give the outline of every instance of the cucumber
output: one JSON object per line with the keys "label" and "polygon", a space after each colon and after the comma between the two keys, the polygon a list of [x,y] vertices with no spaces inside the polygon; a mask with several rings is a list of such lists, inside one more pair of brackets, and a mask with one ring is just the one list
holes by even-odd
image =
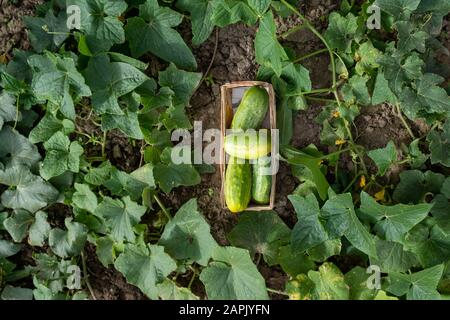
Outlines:
{"label": "cucumber", "polygon": [[231,157],[226,169],[224,192],[226,205],[231,212],[235,213],[243,211],[247,208],[250,201],[251,195],[252,178],[251,175],[251,166],[247,160],[244,164],[236,163],[236,158]]}
{"label": "cucumber", "polygon": [[231,123],[231,129],[241,129],[245,130],[250,129],[256,129],[260,127],[266,116],[268,110],[269,98],[268,94],[266,90],[257,86],[255,86],[250,88],[245,92],[240,104],[239,105]]}
{"label": "cucumber", "polygon": [[225,152],[229,154],[230,156],[245,159],[257,159],[261,157],[265,156],[271,152],[271,141],[268,129],[262,129],[257,132],[251,129],[251,132],[247,132],[233,133],[225,136],[224,142],[224,146]]}
{"label": "cucumber", "polygon": [[271,189],[272,185],[272,176],[270,175],[264,174],[267,169],[270,168],[270,158],[265,157],[260,159],[252,165],[252,198],[256,203],[261,204],[268,204],[270,200]]}

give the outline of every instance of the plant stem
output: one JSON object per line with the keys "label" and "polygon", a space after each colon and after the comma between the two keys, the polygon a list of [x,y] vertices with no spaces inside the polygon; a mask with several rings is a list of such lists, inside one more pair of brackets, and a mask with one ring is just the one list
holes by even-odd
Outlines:
{"label": "plant stem", "polygon": [[13,129],[17,129],[16,128],[18,122],[19,116],[19,105],[20,95],[18,95],[16,99],[16,111],[15,122],[13,128]]}
{"label": "plant stem", "polygon": [[102,157],[105,158],[106,158],[106,151],[107,135],[107,131],[106,129],[103,133],[102,150],[101,148]]}
{"label": "plant stem", "polygon": [[85,257],[84,252],[83,250],[81,253],[81,258],[83,271],[83,275],[84,275],[83,279],[90,293],[93,300],[97,300],[89,280],[89,275],[87,271],[86,261]]}
{"label": "plant stem", "polygon": [[322,49],[320,49],[313,52],[297,58],[293,61],[293,63],[297,63],[303,60],[310,58],[314,56],[328,51],[327,47]]}
{"label": "plant stem", "polygon": [[324,93],[328,93],[332,92],[333,89],[331,88],[322,88],[318,89],[314,89],[309,91],[303,92],[300,94],[303,95],[315,94]]}
{"label": "plant stem", "polygon": [[415,140],[416,139],[410,127],[407,123],[405,118],[403,117],[402,112],[398,103],[396,103],[395,108],[396,106],[397,115],[402,122],[407,131],[413,140]]}
{"label": "plant stem", "polygon": [[338,155],[345,152],[353,150],[351,148],[347,148],[345,149],[339,150],[329,154],[323,156],[318,158],[319,159],[327,159],[335,155]]}
{"label": "plant stem", "polygon": [[361,172],[357,174],[357,176],[356,174],[352,180],[344,190],[342,193],[346,193],[354,184],[357,180],[362,174]]}
{"label": "plant stem", "polygon": [[286,39],[288,36],[306,27],[305,25],[301,24],[292,28],[281,34],[278,38]]}
{"label": "plant stem", "polygon": [[311,96],[311,97],[309,96],[304,97],[308,100],[323,102],[334,103],[336,103],[336,100],[335,99],[321,98]]}
{"label": "plant stem", "polygon": [[155,200],[158,204],[165,215],[168,218],[169,222],[172,218],[172,217],[164,205],[161,200],[158,196],[159,195],[155,194],[153,196]]}
{"label": "plant stem", "polygon": [[191,287],[197,275],[197,271],[193,268],[191,268],[191,269],[193,273],[192,277],[188,285],[188,289],[191,289]]}
{"label": "plant stem", "polygon": [[217,53],[218,49],[219,37],[219,30],[220,29],[216,28],[215,39],[215,45],[212,58],[208,67],[201,80],[194,91],[195,92],[191,95],[193,96],[198,89],[199,89],[201,85],[204,81],[208,75],[214,63]]}
{"label": "plant stem", "polygon": [[287,296],[289,296],[289,294],[288,294],[285,292],[284,292],[277,290],[269,288],[267,288],[267,291],[273,293],[280,295]]}

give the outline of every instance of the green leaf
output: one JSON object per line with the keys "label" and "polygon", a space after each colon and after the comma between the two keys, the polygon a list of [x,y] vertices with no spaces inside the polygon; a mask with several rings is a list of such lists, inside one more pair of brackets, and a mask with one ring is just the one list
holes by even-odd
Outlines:
{"label": "green leaf", "polygon": [[102,117],[102,131],[109,131],[114,129],[118,129],[124,133],[127,136],[133,139],[142,140],[144,136],[141,130],[138,118],[138,113],[127,110],[123,110],[124,114],[120,115],[114,114],[104,114]]}
{"label": "green leaf", "polygon": [[190,289],[178,286],[174,281],[167,279],[166,278],[163,282],[157,285],[158,295],[160,299],[165,300],[199,300],[199,297],[192,293]]}
{"label": "green leaf", "polygon": [[99,260],[102,264],[104,266],[107,268],[112,264],[113,264],[116,257],[115,258],[114,242],[110,237],[106,236],[107,237],[102,237],[97,239],[96,244],[96,253]]}
{"label": "green leaf", "polygon": [[46,12],[45,18],[39,17],[33,17],[27,16],[23,18],[28,31],[28,35],[31,43],[35,51],[40,53],[47,49],[47,50],[56,51],[69,36],[69,31],[67,27],[67,14],[63,11],[56,16],[52,8]]}
{"label": "green leaf", "polygon": [[77,141],[71,142],[67,136],[62,132],[57,132],[48,140],[44,143],[44,147],[46,150],[46,156],[42,164],[40,171],[42,177],[47,180],[60,175],[67,171],[77,173],[79,172],[80,158],[84,151],[81,145]]}
{"label": "green leaf", "polygon": [[389,52],[383,55],[378,62],[384,68],[384,72],[385,78],[389,81],[391,89],[396,93],[401,93],[405,83],[410,83],[411,80],[417,79],[422,76],[422,68],[424,63],[417,54],[410,55],[405,59],[399,55],[395,55]]}
{"label": "green leaf", "polygon": [[91,191],[88,185],[81,184],[75,183],[74,187],[75,187],[76,192],[73,194],[72,199],[72,203],[77,207],[81,209],[86,210],[92,213],[96,210],[98,204],[96,195]]}
{"label": "green leaf", "polygon": [[28,229],[33,222],[33,218],[30,213],[24,210],[17,210],[7,219],[3,223],[5,228],[11,236],[14,241],[19,243],[27,236]]}
{"label": "green leaf", "polygon": [[450,168],[450,121],[446,121],[443,127],[443,131],[441,132],[434,130],[429,133],[426,140],[430,143],[429,147],[431,151],[431,160],[432,164],[440,163]]}
{"label": "green leaf", "polygon": [[362,105],[369,105],[371,102],[371,100],[366,83],[368,82],[369,78],[368,76],[353,75],[349,80],[348,83],[344,84],[341,90],[345,100],[350,104],[354,104],[358,103]]}
{"label": "green leaf", "polygon": [[166,61],[175,63],[178,67],[188,69],[197,69],[197,64],[191,51],[177,31],[172,29],[180,24],[183,18],[181,14],[174,11],[168,7],[160,7],[157,0],[147,0],[144,4],[139,7],[140,17],[135,17],[129,18],[125,28],[126,36],[130,43],[131,52],[134,57],[139,57],[148,52],[149,52]]}
{"label": "green leaf", "polygon": [[[87,69],[83,72],[87,83],[93,91],[92,98],[92,104],[96,113],[100,114],[109,113],[107,114],[123,115],[124,113],[118,102],[119,98],[131,92],[144,83],[148,78],[146,75],[136,68],[129,64],[121,62],[110,62],[109,58],[105,53],[94,57],[90,59]],[[100,73],[103,77],[97,77]]]}
{"label": "green leaf", "polygon": [[29,229],[29,244],[33,246],[37,246],[42,247],[46,239],[48,238],[51,228],[50,224],[47,221],[47,213],[41,211],[35,212],[35,218]]}
{"label": "green leaf", "polygon": [[59,131],[61,131],[67,135],[75,130],[75,126],[73,122],[67,119],[59,120],[56,116],[51,113],[46,113],[37,126],[32,129],[29,135],[30,142],[34,144],[47,141],[56,133]]}
{"label": "green leaf", "polygon": [[314,261],[319,262],[324,262],[329,258],[335,255],[337,255],[341,252],[342,244],[340,239],[335,239],[331,240],[327,240],[324,242],[318,245],[307,250],[306,252],[310,258]]}
{"label": "green leaf", "polygon": [[389,285],[386,290],[398,296],[402,296],[406,294],[406,298],[409,300],[440,300],[440,295],[436,289],[441,278],[444,269],[444,265],[436,265],[436,266],[411,274],[393,273],[389,274]]}
{"label": "green leaf", "polygon": [[329,22],[328,27],[325,33],[325,37],[332,49],[336,49],[339,51],[346,53],[350,52],[352,42],[355,38],[358,28],[357,16],[356,18],[351,12],[345,18],[336,12],[332,12],[329,16]]}
{"label": "green leaf", "polygon": [[320,168],[321,159],[317,157],[310,155],[305,152],[296,149],[292,147],[282,145],[280,148],[282,154],[287,160],[289,164],[296,165],[301,165],[307,167],[310,171],[312,176],[312,180],[316,186],[321,199],[325,200],[327,196],[327,192],[329,188],[329,184],[326,179]]}
{"label": "green leaf", "polygon": [[255,48],[256,62],[267,67],[272,68],[276,75],[280,76],[282,72],[282,62],[288,60],[288,57],[284,49],[278,41],[276,31],[276,27],[273,15],[271,11],[268,11],[263,17],[260,22],[260,26],[255,38]]}
{"label": "green leaf", "polygon": [[0,95],[0,131],[3,127],[4,123],[16,120],[16,116],[19,121],[21,118],[20,114],[21,113],[17,114],[18,110],[16,110],[16,104],[15,106],[16,99],[11,95],[3,91]]}
{"label": "green leaf", "polygon": [[29,140],[20,134],[15,130],[8,126],[4,126],[0,133],[0,141],[2,142],[0,146],[0,160],[5,166],[9,166],[11,167],[19,165],[23,165],[31,167],[37,163],[41,158],[39,153],[37,147],[30,143]]}
{"label": "green leaf", "polygon": [[382,53],[377,49],[373,45],[371,41],[368,41],[361,44],[358,49],[356,53],[356,60],[357,62],[355,66],[355,70],[357,74],[361,75],[366,74],[370,74],[372,70],[373,70],[379,67],[379,65],[377,62]]}
{"label": "green leaf", "polygon": [[377,294],[378,290],[369,288],[367,281],[370,275],[364,268],[358,266],[355,267],[345,274],[345,280],[346,284],[350,287],[350,294],[349,299],[354,300],[373,300]]}
{"label": "green leaf", "polygon": [[236,23],[241,21],[246,23],[249,26],[254,25],[257,21],[258,17],[256,13],[247,3],[247,1],[233,0],[226,0],[224,1],[220,1],[217,6],[214,10],[212,18],[211,18],[214,24],[219,27],[222,28],[228,25]]}
{"label": "green leaf", "polygon": [[400,98],[402,102],[402,107],[406,115],[411,119],[415,119],[421,110],[429,114],[436,113],[441,114],[445,114],[449,112],[450,104],[450,99],[445,89],[438,86],[438,84],[442,83],[445,79],[435,74],[428,73],[423,75],[415,81],[416,90],[414,90],[407,88],[403,91]]}
{"label": "green leaf", "polygon": [[15,244],[6,240],[0,239],[0,259],[3,258],[7,258],[16,254],[21,250],[22,246],[21,244]]}
{"label": "green leaf", "polygon": [[256,11],[259,17],[263,17],[261,16],[268,10],[270,6],[272,1],[270,0],[247,0],[249,6]]}
{"label": "green leaf", "polygon": [[127,2],[120,0],[111,1],[105,0],[98,0],[94,1],[84,0],[69,0],[66,5],[77,5],[81,10],[80,14],[81,20],[81,30],[86,34],[93,37],[99,41],[104,41],[110,44],[119,44],[125,42],[125,35],[122,22],[118,18],[127,8]]}
{"label": "green leaf", "polygon": [[410,164],[413,169],[419,168],[428,160],[429,156],[428,154],[424,154],[420,149],[419,147],[420,139],[415,139],[415,140],[411,142],[408,148],[409,155],[411,159],[411,163]]}
{"label": "green leaf", "polygon": [[[304,198],[296,195],[290,195],[288,197],[294,207],[298,217],[298,221],[292,231],[291,245],[294,250],[301,252],[313,247],[323,242],[329,238],[326,222],[322,216],[318,202],[314,195],[310,194]],[[333,232],[333,236],[338,237],[342,235],[343,231],[340,235]]]}
{"label": "green leaf", "polygon": [[76,62],[73,57],[59,56],[48,52],[44,55],[34,55],[29,58],[29,63],[34,71],[31,87],[34,94],[38,100],[44,101],[48,101],[57,106],[63,115],[68,119],[75,120],[75,103],[79,101],[82,97],[88,97],[92,94],[90,89],[85,83],[85,79],[78,71],[76,67]]}
{"label": "green leaf", "polygon": [[139,223],[141,218],[146,211],[145,207],[139,205],[131,200],[130,197],[124,197],[122,200],[105,197],[95,210],[94,214],[100,218],[105,220],[105,223],[110,233],[111,238],[118,242],[125,240],[130,242],[134,242],[136,238],[133,228]]}
{"label": "green leaf", "polygon": [[126,245],[124,251],[116,260],[114,264],[115,268],[123,274],[127,280],[127,282],[136,286],[146,295],[151,299],[158,299],[159,290],[156,286],[164,281],[169,274],[176,269],[176,263],[169,255],[164,252],[164,248],[162,246],[154,245],[147,245],[147,247],[139,247],[135,245]]}
{"label": "green leaf", "polygon": [[318,300],[349,300],[349,286],[345,283],[344,276],[340,270],[333,264],[328,262],[321,265],[318,271],[309,271],[308,276],[315,285],[314,290]]}
{"label": "green leaf", "polygon": [[201,183],[201,177],[192,165],[182,164],[178,165],[172,164],[167,165],[159,164],[154,167],[154,171],[153,171],[155,180],[163,191],[168,194],[172,189],[181,186],[192,186]]}
{"label": "green leaf", "polygon": [[428,216],[428,214],[433,206],[432,204],[426,204],[408,205],[400,204],[392,206],[384,206],[376,202],[371,196],[364,192],[361,192],[361,205],[360,210],[366,215],[370,217],[375,224],[375,229],[379,235],[387,240],[398,241],[410,230]]}
{"label": "green leaf", "polygon": [[63,230],[58,228],[52,229],[49,234],[49,245],[53,252],[59,256],[65,258],[79,255],[83,249],[87,239],[87,228],[82,224],[76,222],[72,222],[72,218],[66,218],[64,222],[67,230]]}
{"label": "green leaf", "polygon": [[1,300],[22,300],[20,301],[28,300],[32,300],[33,298],[33,290],[32,290],[28,288],[15,287],[8,285],[3,289],[3,290],[0,297]]}
{"label": "green leaf", "polygon": [[189,72],[182,70],[177,69],[175,64],[171,63],[164,71],[159,72],[159,83],[161,87],[169,88],[176,94],[172,102],[176,105],[180,104],[187,105],[189,102],[193,93],[201,81],[202,75],[201,73]]}
{"label": "green leaf", "polygon": [[277,128],[281,128],[278,130],[281,130],[279,140],[280,145],[289,145],[292,139],[293,135],[293,112],[291,108],[289,108],[289,99],[285,98],[281,100],[281,104],[277,108],[277,113],[276,117],[277,123]]}
{"label": "green leaf", "polygon": [[18,209],[24,209],[32,213],[33,213],[53,202],[57,199],[59,192],[49,183],[37,176],[32,175],[27,167],[19,166],[15,166],[0,172],[0,184],[4,184],[11,187],[9,190],[4,191],[1,197],[2,204],[7,208]]}
{"label": "green leaf", "polygon": [[376,242],[377,258],[370,257],[370,262],[372,265],[376,265],[380,267],[381,272],[387,273],[396,272],[405,272],[418,263],[415,255],[411,252],[405,250],[402,244],[396,242],[386,241],[377,238]]}
{"label": "green leaf", "polygon": [[[424,200],[425,195],[428,193],[439,194],[440,190],[445,178],[442,174],[429,171],[424,173],[417,170],[411,170],[407,171],[403,171],[400,175],[400,182],[394,191],[393,198],[398,202],[407,204],[410,203],[416,204]],[[414,189],[414,193],[410,191]]]}
{"label": "green leaf", "polygon": [[115,168],[111,165],[112,164],[108,161],[102,163],[99,167],[94,168],[90,168],[89,172],[85,175],[84,180],[88,183],[95,186],[100,186],[104,184],[110,177],[112,172]]}
{"label": "green leaf", "polygon": [[380,104],[386,102],[393,104],[395,103],[396,99],[396,98],[394,94],[391,90],[389,86],[389,84],[385,77],[384,72],[380,71],[378,71],[374,88],[372,96],[372,105],[375,105]]}
{"label": "green leaf", "polygon": [[397,46],[399,51],[402,53],[408,53],[413,50],[416,50],[422,53],[425,52],[425,43],[429,36],[425,31],[416,30],[414,24],[409,21],[399,21],[395,24],[398,34],[398,42]]}
{"label": "green leaf", "polygon": [[129,196],[132,200],[136,201],[141,198],[143,190],[148,185],[132,177],[131,175],[124,172],[120,171],[113,167],[111,171],[109,180],[105,181],[104,184],[111,192],[113,195],[120,196]]}
{"label": "green leaf", "polygon": [[173,219],[168,222],[160,239],[159,244],[163,245],[168,253],[177,260],[185,260],[197,262],[201,265],[206,266],[217,244],[210,232],[210,227],[198,210],[196,199],[191,199],[180,208]]}
{"label": "green leaf", "polygon": [[284,272],[285,272],[292,277],[295,277],[300,274],[306,273],[310,270],[315,269],[315,263],[311,259],[306,253],[294,250],[292,248],[290,245],[279,247],[277,260],[282,268]]}
{"label": "green leaf", "polygon": [[260,212],[248,212],[240,215],[238,223],[228,235],[228,239],[233,246],[244,248],[249,250],[252,257],[257,253],[262,254],[265,261],[270,265],[277,264],[280,247],[285,246],[289,243],[291,231],[290,230],[274,211],[262,211]]}
{"label": "green leaf", "polygon": [[247,250],[231,247],[216,247],[212,257],[213,261],[201,272],[200,279],[204,284],[208,298],[212,300],[239,300],[243,299],[250,300],[264,300],[268,299],[265,282],[263,278],[252,261]]}
{"label": "green leaf", "polygon": [[378,169],[378,174],[381,176],[385,175],[390,166],[396,162],[398,157],[396,148],[395,144],[391,141],[389,141],[385,148],[376,149],[374,150],[368,151],[368,155],[375,163]]}
{"label": "green leaf", "polygon": [[397,20],[408,20],[413,12],[414,12],[417,8],[422,0],[377,0],[373,3],[376,5],[383,11],[393,16]]}
{"label": "green leaf", "polygon": [[216,0],[178,0],[176,4],[177,7],[184,11],[189,11],[191,15],[191,21],[193,36],[192,42],[194,46],[198,46],[207,40],[211,34],[214,28],[214,24],[212,20],[212,17],[215,7],[221,2]]}

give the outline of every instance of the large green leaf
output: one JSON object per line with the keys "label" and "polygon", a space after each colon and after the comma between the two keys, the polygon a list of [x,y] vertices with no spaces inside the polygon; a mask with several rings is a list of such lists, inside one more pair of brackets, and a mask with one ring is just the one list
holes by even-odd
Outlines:
{"label": "large green leaf", "polygon": [[53,252],[59,256],[65,258],[79,255],[83,249],[87,239],[87,228],[82,224],[72,221],[72,218],[65,218],[65,225],[68,230],[63,230],[58,228],[52,229],[49,234],[49,245]]}
{"label": "large green leaf", "polygon": [[285,272],[292,277],[296,277],[298,275],[302,273],[307,273],[308,271],[317,268],[314,262],[309,255],[304,252],[293,250],[291,245],[287,245],[279,248],[277,261]]}
{"label": "large green leaf", "polygon": [[47,180],[60,175],[67,171],[77,173],[79,172],[80,158],[84,151],[81,145],[77,141],[71,142],[67,136],[62,132],[57,132],[48,140],[44,144],[46,151],[46,156],[42,164],[40,171],[42,177]]}
{"label": "large green leaf", "polygon": [[45,181],[40,177],[32,175],[27,167],[17,166],[0,171],[0,184],[4,184],[13,187],[3,192],[1,199],[3,206],[14,209],[24,209],[32,213],[33,213],[53,202],[57,199],[59,192],[49,183]]}
{"label": "large green leaf", "polygon": [[345,18],[336,12],[332,12],[329,16],[329,24],[327,29],[325,33],[325,37],[328,42],[332,48],[345,53],[349,52],[352,42],[355,38],[358,28],[357,16],[356,18],[351,12]]}
{"label": "large green leaf", "polygon": [[40,142],[44,142],[50,139],[53,135],[59,131],[61,131],[66,134],[69,134],[75,130],[75,126],[73,122],[67,119],[60,120],[53,114],[48,112],[34,128],[30,131],[29,138],[30,142],[35,144]]}
{"label": "large green leaf", "polygon": [[228,238],[233,246],[241,247],[249,250],[251,255],[253,256],[257,253],[262,254],[266,262],[270,265],[277,264],[280,247],[288,244],[290,239],[290,230],[274,211],[262,211],[260,212],[248,212],[240,215],[238,223],[228,235]]}
{"label": "large green leaf", "polygon": [[429,133],[427,139],[430,143],[431,157],[431,161],[433,164],[440,163],[450,168],[450,122],[448,119],[443,127],[443,131],[441,132],[434,130]]}
{"label": "large green leaf", "polygon": [[422,68],[424,63],[417,54],[410,55],[406,58],[400,55],[395,55],[391,52],[387,52],[378,61],[381,66],[383,66],[385,78],[390,82],[390,88],[396,93],[401,93],[405,84],[406,83],[410,83],[411,80],[417,79],[422,76]]}
{"label": "large green leaf", "polygon": [[429,35],[424,31],[419,30],[415,29],[414,23],[412,23],[409,21],[400,21],[395,24],[395,28],[397,29],[398,35],[398,43],[397,47],[401,53],[408,53],[413,50],[416,50],[422,53],[425,51],[425,43]]}
{"label": "large green leaf", "polygon": [[122,0],[116,0],[112,1],[104,0],[97,0],[93,1],[87,0],[68,0],[66,5],[77,5],[81,10],[80,14],[81,20],[81,30],[90,36],[100,41],[105,41],[111,45],[123,43],[125,40],[125,35],[122,22],[118,18],[127,8],[127,3]]}
{"label": "large green leaf", "polygon": [[405,204],[411,203],[415,204],[423,201],[426,194],[429,193],[438,194],[444,181],[445,177],[439,173],[435,173],[431,171],[427,171],[424,173],[418,170],[411,170],[407,171],[403,171],[400,175],[400,181],[395,190],[393,196],[394,200]]}
{"label": "large green leaf", "polygon": [[[131,244],[125,246],[125,250],[116,260],[114,264],[115,268],[123,274],[129,283],[136,286],[151,299],[157,299],[159,292],[158,284],[163,283],[169,274],[176,269],[176,263],[169,255],[164,252],[164,248],[162,246],[154,245],[147,245],[147,247],[139,247]],[[163,293],[166,291],[162,287]]]}
{"label": "large green leaf", "polygon": [[370,257],[370,262],[372,265],[376,265],[380,267],[381,272],[385,273],[396,272],[405,272],[417,264],[417,259],[415,255],[411,252],[405,250],[403,245],[399,243],[377,239],[376,242],[377,258]]}
{"label": "large green leaf", "polygon": [[116,241],[120,242],[126,240],[134,242],[136,238],[133,228],[139,223],[141,218],[146,211],[145,207],[139,205],[131,200],[130,197],[124,197],[122,200],[105,197],[95,210],[95,215],[104,220],[107,227],[110,232],[110,236]]}
{"label": "large green leaf", "polygon": [[444,267],[443,265],[438,265],[412,274],[392,273],[389,274],[389,284],[386,290],[398,296],[402,296],[406,294],[406,298],[409,300],[440,300],[440,295],[436,289],[443,273]]}
{"label": "large green leaf", "polygon": [[76,191],[73,195],[72,198],[72,203],[77,207],[81,209],[86,210],[93,213],[96,209],[98,204],[96,195],[90,189],[88,185],[75,183],[74,187]]}
{"label": "large green leaf", "polygon": [[247,250],[231,247],[217,247],[212,256],[213,260],[207,268],[203,269],[200,275],[200,279],[205,286],[208,298],[212,300],[233,300],[238,299],[257,300],[268,299],[265,282],[263,278],[253,263]]}
{"label": "large green leaf", "polygon": [[96,113],[101,114],[108,113],[118,115],[123,115],[124,113],[118,102],[119,98],[131,92],[144,83],[148,78],[146,75],[136,68],[129,64],[121,62],[110,62],[108,55],[104,54],[93,57],[90,59],[87,69],[83,72],[87,83],[93,91],[92,100],[92,104]]}
{"label": "large green leaf", "polygon": [[2,129],[4,124],[8,122],[16,120],[16,116],[18,121],[19,119],[20,121],[20,114],[21,113],[17,114],[18,110],[16,110],[16,102],[15,98],[11,95],[3,91],[0,95],[0,130]]}
{"label": "large green leaf", "polygon": [[190,12],[191,16],[191,23],[192,27],[193,37],[192,41],[193,45],[199,45],[208,39],[214,29],[214,25],[212,19],[212,17],[215,7],[221,2],[216,0],[178,0],[176,6],[182,10]]}
{"label": "large green leaf", "polygon": [[387,240],[395,241],[399,241],[402,237],[405,234],[424,219],[425,219],[433,206],[432,204],[426,204],[408,205],[400,204],[392,206],[384,206],[376,202],[371,196],[364,192],[361,192],[361,212],[369,217],[375,225],[375,229],[380,236]]}
{"label": "large green leaf", "polygon": [[179,13],[167,7],[160,7],[157,0],[147,0],[144,4],[139,7],[140,16],[130,18],[125,29],[127,38],[130,43],[130,48],[134,57],[139,57],[148,52],[153,54],[164,60],[175,63],[179,67],[189,69],[196,69],[197,64],[191,51],[177,31],[173,29],[182,22],[183,16]]}
{"label": "large green leaf", "polygon": [[164,164],[159,164],[154,167],[153,173],[155,180],[164,192],[168,193],[174,188],[180,186],[192,186],[200,183],[201,179],[199,174],[192,165],[184,164],[177,165],[173,164],[166,165]]}
{"label": "large green leaf", "polygon": [[24,210],[16,210],[12,215],[3,222],[5,228],[11,236],[14,241],[19,243],[27,236],[28,229],[33,222],[33,218],[31,214]]}
{"label": "large green leaf", "polygon": [[25,137],[20,134],[15,130],[8,126],[4,126],[0,132],[0,141],[2,142],[0,146],[0,162],[7,166],[11,166],[24,165],[30,167],[36,164],[41,158],[37,148],[32,144]]}
{"label": "large green leaf", "polygon": [[79,101],[82,97],[87,97],[91,96],[91,90],[85,83],[85,79],[78,71],[76,67],[76,62],[73,57],[65,56],[59,56],[48,52],[44,55],[34,55],[29,58],[29,63],[34,71],[31,87],[37,99],[44,101],[48,101],[57,106],[63,115],[67,118],[74,120],[76,115],[75,112],[75,103]]}
{"label": "large green leaf", "polygon": [[208,224],[198,210],[196,199],[191,199],[180,208],[173,219],[167,224],[161,237],[159,243],[164,246],[166,250],[170,255],[178,260],[182,260],[195,261],[201,265],[206,266],[217,244],[211,235],[210,228]]}
{"label": "large green leaf", "polygon": [[284,49],[278,41],[276,33],[276,27],[273,15],[271,11],[268,11],[263,17],[260,22],[260,26],[255,38],[255,47],[256,61],[260,64],[272,68],[276,75],[280,76],[282,72],[282,62],[288,60],[288,57]]}
{"label": "large green leaf", "polygon": [[391,15],[398,20],[408,20],[410,17],[412,12],[417,9],[421,1],[422,0],[376,0],[374,4],[378,6],[381,10]]}

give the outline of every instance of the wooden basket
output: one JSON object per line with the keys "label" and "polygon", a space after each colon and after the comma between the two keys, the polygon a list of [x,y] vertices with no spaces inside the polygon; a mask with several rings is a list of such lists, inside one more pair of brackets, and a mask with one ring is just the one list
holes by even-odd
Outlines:
{"label": "wooden basket", "polygon": [[[246,87],[259,86],[263,88],[268,92],[269,98],[269,109],[268,113],[269,121],[269,127],[266,129],[276,129],[276,103],[274,90],[271,84],[259,81],[240,81],[225,84],[221,86],[221,133],[220,162],[221,184],[221,203],[223,208],[227,209],[225,201],[224,191],[225,181],[226,160],[226,156],[224,148],[224,138],[226,133],[226,129],[229,129],[234,112],[232,102],[232,90],[241,87]],[[269,204],[264,206],[262,205],[257,205],[250,203],[248,208],[244,211],[257,211],[272,210],[274,206],[276,187],[276,174],[272,174],[272,185]],[[273,162],[278,151],[275,147],[275,144],[272,144],[272,152],[271,154]]]}

